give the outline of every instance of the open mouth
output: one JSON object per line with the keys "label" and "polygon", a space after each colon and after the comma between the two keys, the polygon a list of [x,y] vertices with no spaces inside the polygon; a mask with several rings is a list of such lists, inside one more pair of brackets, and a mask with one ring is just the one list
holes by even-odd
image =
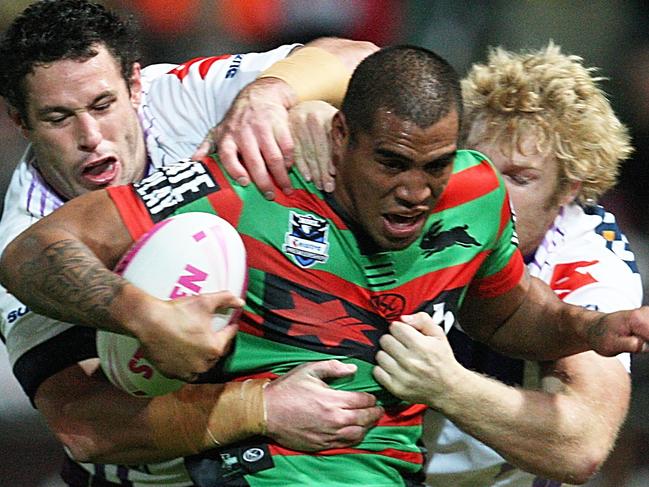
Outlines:
{"label": "open mouth", "polygon": [[94,185],[106,185],[112,182],[116,178],[118,170],[118,164],[116,158],[112,157],[108,157],[93,161],[85,165],[82,170],[81,177],[86,181]]}
{"label": "open mouth", "polygon": [[393,236],[399,238],[407,238],[417,235],[424,223],[426,214],[424,213],[417,213],[417,214],[410,216],[398,214],[384,214],[383,216],[387,232]]}

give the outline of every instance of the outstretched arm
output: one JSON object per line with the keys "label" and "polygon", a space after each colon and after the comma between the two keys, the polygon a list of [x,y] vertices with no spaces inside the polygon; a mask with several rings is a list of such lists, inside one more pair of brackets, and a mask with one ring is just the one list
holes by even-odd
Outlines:
{"label": "outstretched arm", "polygon": [[321,99],[339,106],[345,92],[348,81],[357,64],[367,56],[378,49],[373,43],[339,38],[319,38],[296,50],[287,58],[274,64],[255,81],[242,90],[221,123],[213,128],[192,157],[199,159],[216,150],[228,173],[242,184],[248,184],[251,178],[269,199],[273,198],[276,190],[273,180],[283,191],[290,192],[291,186],[287,173],[294,160],[294,142],[290,132],[287,111],[300,101]]}
{"label": "outstretched arm", "polygon": [[645,306],[637,309],[605,314],[562,302],[544,282],[525,273],[519,283],[508,292],[495,298],[481,299],[470,291],[462,306],[459,318],[462,328],[473,338],[506,355],[533,360],[553,360],[592,349],[605,356],[612,356],[624,352],[638,352],[643,350],[645,342],[649,341],[649,307]]}
{"label": "outstretched arm", "polygon": [[[383,408],[375,406],[375,397],[366,393],[339,391],[329,388],[323,380],[345,376],[354,373],[354,366],[336,361],[318,362],[301,366],[263,387],[259,382],[248,387],[236,382],[225,386],[217,384],[186,385],[177,393],[152,399],[134,397],[112,386],[97,369],[97,359],[92,359],[63,370],[47,379],[36,392],[35,403],[44,416],[52,430],[77,461],[125,464],[151,463],[196,453],[215,447],[214,439],[223,445],[257,434],[266,434],[288,448],[310,451],[351,446],[361,441],[367,431],[380,417]],[[232,396],[237,400],[244,391],[247,404],[232,408]]]}
{"label": "outstretched arm", "polygon": [[494,449],[509,461],[523,469],[541,476],[572,483],[584,483],[598,470],[611,450],[627,411],[630,394],[630,377],[617,358],[605,358],[593,352],[586,352],[543,365],[543,390],[528,390],[512,387],[463,367],[456,360],[442,329],[434,325],[428,316],[423,314],[415,315],[412,325],[397,322],[391,325],[391,334],[380,339],[383,350],[377,356],[376,378],[395,395],[410,402],[422,402],[441,412],[466,432]]}

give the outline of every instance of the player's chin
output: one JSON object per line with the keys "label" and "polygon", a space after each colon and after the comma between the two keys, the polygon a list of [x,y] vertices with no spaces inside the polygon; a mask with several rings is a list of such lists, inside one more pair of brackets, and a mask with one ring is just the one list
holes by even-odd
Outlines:
{"label": "player's chin", "polygon": [[384,216],[382,218],[381,233],[382,247],[388,250],[400,250],[406,248],[416,240],[421,234],[425,218],[421,217],[411,219],[407,222],[400,222],[388,217]]}
{"label": "player's chin", "polygon": [[421,233],[420,231],[402,232],[386,232],[384,231],[379,239],[382,243],[380,245],[382,249],[389,251],[403,250],[417,240]]}

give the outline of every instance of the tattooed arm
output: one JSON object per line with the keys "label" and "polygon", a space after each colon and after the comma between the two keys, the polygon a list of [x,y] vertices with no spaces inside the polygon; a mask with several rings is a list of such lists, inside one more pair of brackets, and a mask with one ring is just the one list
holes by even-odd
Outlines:
{"label": "tattooed arm", "polygon": [[227,293],[187,297],[172,301],[159,300],[137,288],[109,270],[133,242],[106,191],[96,191],[72,200],[51,215],[34,224],[7,247],[0,262],[0,279],[5,287],[34,311],[64,321],[135,336],[142,342],[145,355],[166,375],[188,380],[209,369],[226,351],[236,331],[236,326],[228,326],[218,332],[212,332],[210,324],[212,315],[217,308],[242,306],[241,300]]}

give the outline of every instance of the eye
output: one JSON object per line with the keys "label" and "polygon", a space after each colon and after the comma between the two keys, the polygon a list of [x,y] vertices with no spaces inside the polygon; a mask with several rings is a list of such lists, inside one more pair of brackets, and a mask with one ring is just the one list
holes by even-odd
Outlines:
{"label": "eye", "polygon": [[445,157],[432,161],[425,165],[425,171],[430,174],[438,174],[442,172],[453,163],[455,157],[451,156],[452,157]]}
{"label": "eye", "polygon": [[509,174],[504,174],[505,178],[512,182],[514,184],[518,186],[525,186],[530,184],[533,180],[532,176],[521,173],[511,173]]}
{"label": "eye", "polygon": [[392,159],[381,159],[377,161],[386,171],[390,172],[394,172],[394,173],[403,171],[405,169],[405,165],[403,161]]}
{"label": "eye", "polygon": [[106,101],[103,101],[94,105],[93,106],[93,110],[99,112],[107,111],[112,105],[114,101],[115,100],[110,100]]}
{"label": "eye", "polygon": [[56,126],[61,125],[69,118],[69,115],[61,113],[57,113],[55,114],[50,114],[43,119],[48,124]]}

